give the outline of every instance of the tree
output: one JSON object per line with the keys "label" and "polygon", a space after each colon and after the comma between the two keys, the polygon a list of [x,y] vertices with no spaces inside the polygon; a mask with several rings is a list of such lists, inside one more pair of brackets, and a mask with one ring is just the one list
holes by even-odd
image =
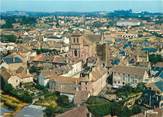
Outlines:
{"label": "tree", "polygon": [[132,114],[134,114],[141,113],[141,109],[139,105],[138,107],[137,105],[133,107],[132,110]]}
{"label": "tree", "polygon": [[0,89],[4,89],[6,83],[2,76],[0,76]]}
{"label": "tree", "polygon": [[145,87],[144,83],[139,83],[137,86],[136,90],[142,92],[144,92],[142,91],[146,88]]}
{"label": "tree", "polygon": [[14,89],[13,88],[11,84],[6,83],[4,87],[4,91],[9,93],[10,92]]}
{"label": "tree", "polygon": [[57,102],[59,104],[63,106],[65,106],[69,104],[69,101],[68,96],[64,95],[62,95],[58,97]]}
{"label": "tree", "polygon": [[47,108],[43,111],[45,112],[47,117],[53,117],[55,110],[52,108]]}
{"label": "tree", "polygon": [[32,73],[37,73],[37,75],[40,71],[40,68],[33,66],[32,65],[29,69],[29,72]]}
{"label": "tree", "polygon": [[16,42],[17,38],[15,35],[1,35],[0,39],[1,39],[2,42]]}
{"label": "tree", "polygon": [[122,107],[121,103],[116,102],[112,102],[111,105],[111,114],[112,116],[119,115],[121,113]]}
{"label": "tree", "polygon": [[151,54],[153,55],[149,55],[149,61],[153,63],[155,63],[163,61],[163,57],[162,59],[161,55]]}
{"label": "tree", "polygon": [[125,106],[119,114],[119,117],[130,117],[131,115],[131,110],[130,110],[126,107]]}

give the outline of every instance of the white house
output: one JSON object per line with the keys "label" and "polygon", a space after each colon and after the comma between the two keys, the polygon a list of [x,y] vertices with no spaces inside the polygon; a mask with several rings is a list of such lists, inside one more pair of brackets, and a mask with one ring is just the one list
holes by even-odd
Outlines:
{"label": "white house", "polygon": [[148,74],[145,68],[140,67],[128,66],[115,66],[113,69],[113,86],[114,88],[118,88],[123,86],[127,84],[130,84],[131,86],[135,86],[139,83],[145,81],[143,80],[148,79]]}

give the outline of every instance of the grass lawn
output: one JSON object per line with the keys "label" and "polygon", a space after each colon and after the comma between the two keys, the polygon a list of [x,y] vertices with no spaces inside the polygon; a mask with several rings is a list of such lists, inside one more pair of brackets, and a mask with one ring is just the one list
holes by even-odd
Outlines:
{"label": "grass lawn", "polygon": [[57,106],[57,101],[56,103],[57,97],[55,94],[51,93],[47,93],[43,95],[41,95],[45,97],[40,99],[34,104],[42,106],[49,108],[53,108],[54,110]]}
{"label": "grass lawn", "polygon": [[8,107],[13,109],[14,111],[15,112],[11,112],[10,114],[7,115],[13,115],[17,112],[21,110],[23,107],[27,105],[27,104],[21,101],[16,98],[6,94],[1,94],[3,93],[0,94],[1,100],[4,104],[5,105]]}
{"label": "grass lawn", "polygon": [[43,98],[45,99],[41,99],[35,103],[37,104],[35,105],[40,105],[45,107],[54,108],[55,109],[57,107],[56,98],[55,96],[51,96],[47,97]]}

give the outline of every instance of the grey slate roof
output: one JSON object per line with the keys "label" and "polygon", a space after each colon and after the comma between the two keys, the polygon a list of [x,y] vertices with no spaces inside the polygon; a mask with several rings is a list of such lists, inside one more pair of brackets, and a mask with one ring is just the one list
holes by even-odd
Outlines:
{"label": "grey slate roof", "polygon": [[2,59],[5,63],[9,64],[18,63],[22,63],[22,59],[18,56],[6,56],[8,57],[3,57]]}
{"label": "grey slate roof", "polygon": [[163,81],[159,81],[155,83],[155,87],[156,85],[158,89],[162,92],[163,92]]}

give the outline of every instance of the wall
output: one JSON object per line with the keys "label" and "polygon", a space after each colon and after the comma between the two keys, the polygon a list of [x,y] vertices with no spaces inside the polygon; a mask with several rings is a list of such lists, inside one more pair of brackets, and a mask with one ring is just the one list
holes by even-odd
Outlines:
{"label": "wall", "polygon": [[10,84],[15,88],[20,84],[20,80],[21,80],[19,77],[15,76],[11,76],[8,80],[9,85]]}
{"label": "wall", "polygon": [[[82,62],[81,61],[72,65],[72,69],[67,73],[62,75],[62,76],[69,77],[70,77],[79,72],[82,70]],[[79,75],[75,75],[74,77],[79,78],[80,77],[80,73]]]}
{"label": "wall", "polygon": [[22,78],[21,81],[22,83],[26,83],[33,82],[33,77],[31,75],[30,77]]}

